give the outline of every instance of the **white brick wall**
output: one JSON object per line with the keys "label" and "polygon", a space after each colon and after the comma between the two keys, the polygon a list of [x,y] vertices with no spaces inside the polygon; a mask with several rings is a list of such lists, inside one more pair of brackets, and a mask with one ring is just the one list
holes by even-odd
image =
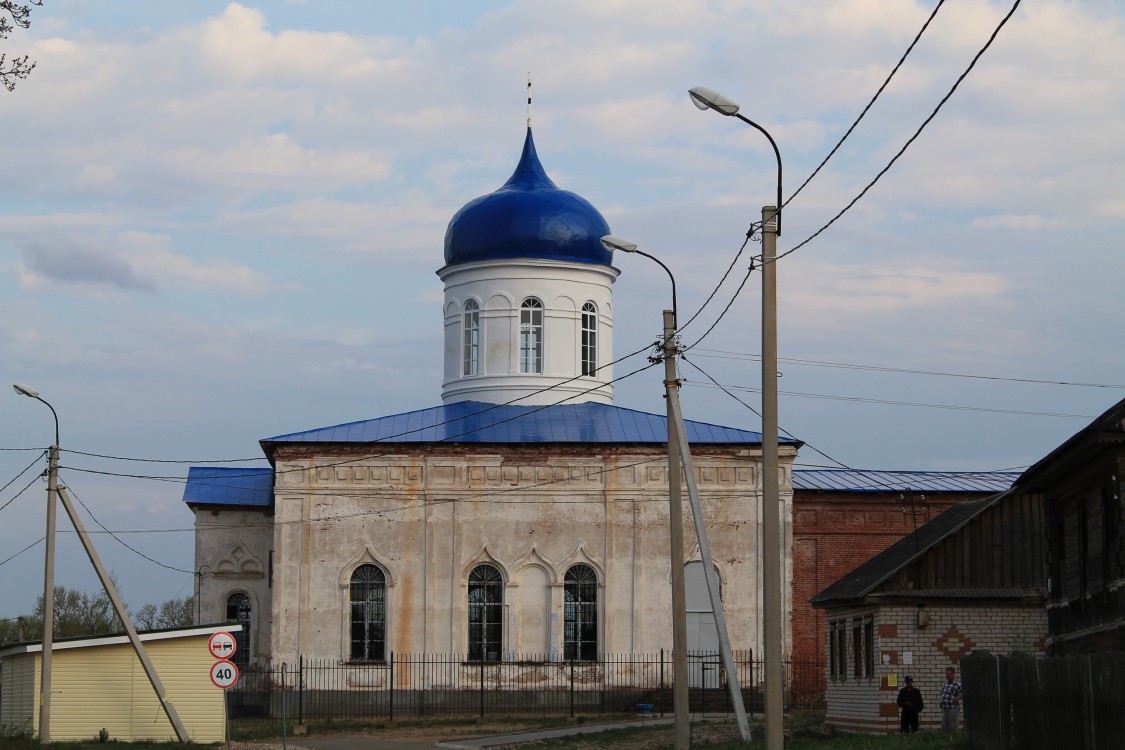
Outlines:
{"label": "white brick wall", "polygon": [[[939,729],[941,716],[939,701],[946,668],[952,665],[956,670],[960,657],[977,649],[999,654],[1018,652],[1041,653],[1047,632],[1046,613],[1044,607],[1024,604],[967,604],[888,605],[826,610],[829,633],[833,622],[845,620],[847,624],[847,666],[845,679],[828,678],[826,722],[842,731],[863,732],[898,732],[899,724],[896,702],[897,692],[907,674],[914,678],[914,685],[921,691],[925,706],[920,718],[920,729]],[[869,679],[853,677],[854,653],[850,630],[854,619],[873,616],[876,660],[874,673]],[[965,701],[971,701],[971,686],[966,686]],[[921,612],[926,623],[919,627]]]}

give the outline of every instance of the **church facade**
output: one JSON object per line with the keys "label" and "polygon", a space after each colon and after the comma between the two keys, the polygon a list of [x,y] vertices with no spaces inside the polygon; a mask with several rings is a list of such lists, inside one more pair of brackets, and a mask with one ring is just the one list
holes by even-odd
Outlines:
{"label": "church facade", "polygon": [[[690,515],[685,512],[685,560],[669,560],[666,418],[613,405],[613,284],[619,273],[600,240],[610,229],[593,205],[552,183],[539,161],[529,127],[518,167],[504,187],[469,203],[451,219],[445,238],[443,320],[445,364],[440,406],[261,439],[269,469],[191,468],[183,499],[195,514],[198,622],[242,621],[246,631],[240,657],[245,663],[294,663],[298,657],[361,662],[385,662],[393,653],[458,655],[466,661],[551,660],[597,661],[604,654],[650,654],[671,649],[671,565],[686,566],[690,650],[716,650],[717,637],[703,578],[703,564],[717,570],[733,649],[761,649],[761,434],[698,422],[686,423],[713,559],[701,561]],[[800,443],[783,440],[780,445],[785,601],[791,602],[792,463]]]}

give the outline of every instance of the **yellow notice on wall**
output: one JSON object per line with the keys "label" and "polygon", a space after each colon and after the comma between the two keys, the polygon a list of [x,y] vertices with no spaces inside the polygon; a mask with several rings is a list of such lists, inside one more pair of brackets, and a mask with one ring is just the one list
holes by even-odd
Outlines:
{"label": "yellow notice on wall", "polygon": [[888,687],[898,687],[898,677],[897,673],[889,673],[887,676],[887,683]]}

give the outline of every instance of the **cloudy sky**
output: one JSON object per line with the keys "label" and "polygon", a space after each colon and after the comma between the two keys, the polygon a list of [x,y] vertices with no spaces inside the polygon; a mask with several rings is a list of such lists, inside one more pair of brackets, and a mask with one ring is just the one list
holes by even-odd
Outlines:
{"label": "cloudy sky", "polygon": [[[342,1],[247,4],[49,0],[0,49],[39,62],[31,77],[0,97],[0,367],[4,381],[37,388],[60,414],[63,478],[96,520],[137,551],[102,533],[96,543],[131,606],[192,594],[192,517],[179,498],[189,462],[260,457],[260,438],[435,405],[440,399],[442,245],[448,219],[467,201],[501,186],[516,163],[526,127],[526,79],[534,78],[534,139],[554,182],[591,200],[619,234],[665,260],[677,274],[682,307],[691,313],[705,300],[776,188],[774,156],[763,136],[738,121],[692,107],[685,90],[701,84],[725,93],[774,136],[784,159],[786,197],[811,173],[866,105],[934,8],[935,1],[624,0],[389,3]],[[852,468],[1010,470],[1036,461],[1125,394],[1121,283],[1125,276],[1125,8],[1115,2],[1024,2],[946,105],[886,175],[834,225],[779,264],[781,427]],[[779,250],[791,249],[817,231],[861,191],[930,115],[1011,7],[1008,2],[949,0],[866,118],[823,170],[786,208]],[[0,618],[31,611],[42,574],[44,484],[23,470],[54,437],[48,409],[9,392],[0,401],[0,490],[0,585]],[[760,277],[755,273],[721,322],[688,358],[754,407],[758,402]],[[658,267],[629,255],[615,288],[617,355],[654,340],[669,290]],[[685,365],[687,417],[759,430],[759,418]],[[660,374],[652,370],[618,383],[618,404],[661,413]],[[60,534],[58,583],[88,590],[97,584],[71,533]],[[692,344],[730,300],[747,267],[745,255],[713,302],[683,335]],[[806,447],[803,464],[832,464]],[[619,376],[644,361],[619,364]]]}

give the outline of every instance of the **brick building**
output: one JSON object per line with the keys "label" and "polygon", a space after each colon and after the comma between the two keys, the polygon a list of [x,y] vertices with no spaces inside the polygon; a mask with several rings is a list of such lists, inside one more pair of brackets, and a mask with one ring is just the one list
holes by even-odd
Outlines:
{"label": "brick building", "polygon": [[897,691],[910,674],[928,706],[921,716],[922,729],[939,727],[941,714],[937,705],[945,670],[975,649],[999,653],[1040,653],[1045,649],[1047,629],[1046,596],[1046,562],[1042,502],[1012,491],[955,505],[848,574],[812,599],[812,605],[824,613],[827,630],[823,647],[828,668],[826,721],[839,730],[859,732],[898,732]]}
{"label": "brick building", "polygon": [[799,702],[808,705],[822,705],[825,680],[824,659],[825,613],[809,604],[816,594],[949,508],[964,501],[982,498],[1007,489],[1019,474],[1006,472],[927,472],[794,469],[793,476],[794,507],[793,522],[792,651]]}

